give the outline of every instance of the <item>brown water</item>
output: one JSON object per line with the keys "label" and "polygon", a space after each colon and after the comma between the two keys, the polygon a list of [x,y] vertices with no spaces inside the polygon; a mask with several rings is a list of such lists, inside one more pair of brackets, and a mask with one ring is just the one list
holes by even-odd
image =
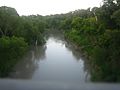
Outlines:
{"label": "brown water", "polygon": [[9,78],[18,79],[22,79],[35,80],[39,81],[54,82],[70,82],[74,83],[89,82],[89,78],[90,76],[88,73],[87,68],[86,70],[87,65],[85,62],[85,61],[81,56],[80,52],[74,47],[72,45],[65,41],[63,36],[55,35],[50,35],[47,40],[45,45],[43,46],[39,46],[33,47],[23,59],[18,62],[18,64],[14,67],[12,72],[10,73]]}

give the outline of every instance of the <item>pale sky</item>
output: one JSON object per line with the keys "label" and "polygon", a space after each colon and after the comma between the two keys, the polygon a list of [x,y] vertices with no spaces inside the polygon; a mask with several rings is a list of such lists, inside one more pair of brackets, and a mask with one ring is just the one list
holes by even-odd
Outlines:
{"label": "pale sky", "polygon": [[101,0],[0,0],[0,6],[5,6],[3,5],[15,8],[20,15],[28,15],[35,14],[46,15],[55,14],[66,13],[70,11],[73,11],[79,9],[86,9],[90,7],[98,6],[99,7],[101,2],[103,1]]}

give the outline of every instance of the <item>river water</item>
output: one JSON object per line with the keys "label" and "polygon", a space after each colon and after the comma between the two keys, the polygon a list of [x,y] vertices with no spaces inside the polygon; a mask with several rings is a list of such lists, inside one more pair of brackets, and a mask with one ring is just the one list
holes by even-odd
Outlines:
{"label": "river water", "polygon": [[47,43],[43,46],[38,46],[32,47],[30,51],[24,56],[22,60],[19,61],[15,67],[14,67],[12,72],[10,73],[9,78],[16,79],[24,79],[41,81],[52,82],[63,82],[70,83],[68,82],[76,83],[80,83],[89,82],[90,80],[89,81],[90,76],[88,72],[87,65],[85,62],[86,61],[82,56],[80,52],[72,45],[66,41],[65,41],[63,36],[59,35],[58,36],[58,32],[57,34],[51,34],[47,37],[46,42]]}

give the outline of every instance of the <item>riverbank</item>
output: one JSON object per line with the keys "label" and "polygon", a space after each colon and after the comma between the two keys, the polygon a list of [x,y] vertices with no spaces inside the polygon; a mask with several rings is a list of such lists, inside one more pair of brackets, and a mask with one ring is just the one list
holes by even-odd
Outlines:
{"label": "riverbank", "polygon": [[[117,30],[115,31],[111,31],[113,32],[109,31],[105,32],[104,35],[100,35],[96,36],[97,35],[89,36],[85,36],[84,33],[79,34],[77,31],[72,31],[65,33],[65,37],[79,47],[80,47],[80,50],[82,50],[86,58],[88,58],[91,68],[90,72],[91,74],[91,80],[97,82],[119,82],[119,76],[120,72],[118,71],[119,65],[120,64],[116,65],[115,63],[119,63],[118,58],[115,58],[118,57],[118,53],[119,51],[116,52],[116,49],[114,49],[119,47],[117,46],[118,47],[114,47],[115,43],[116,39],[113,39],[116,37],[112,37],[118,33],[116,32],[120,33]],[[105,43],[107,42],[102,43],[102,41],[100,42],[102,36],[106,37],[107,34],[109,37],[109,39],[105,39],[107,38],[103,39],[106,40],[110,42],[113,41],[114,43],[109,43],[109,44],[106,48],[104,44]],[[117,45],[118,45],[117,41],[116,44]],[[117,57],[113,57],[115,56],[116,56]],[[101,46],[100,44],[101,42]],[[112,56],[110,56],[111,54]],[[110,47],[112,48],[109,48]],[[112,50],[114,51],[111,51]],[[117,54],[114,54],[115,53]]]}

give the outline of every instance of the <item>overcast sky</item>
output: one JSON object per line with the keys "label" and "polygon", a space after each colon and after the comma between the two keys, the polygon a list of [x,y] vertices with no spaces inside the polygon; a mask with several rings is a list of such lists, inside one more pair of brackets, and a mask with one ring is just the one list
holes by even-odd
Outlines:
{"label": "overcast sky", "polygon": [[99,7],[101,2],[103,1],[101,0],[0,0],[0,6],[4,6],[3,5],[12,7],[16,9],[20,15],[26,15],[37,14],[44,15],[57,14],[64,13],[78,9],[85,9],[89,7],[99,6],[97,7]]}

